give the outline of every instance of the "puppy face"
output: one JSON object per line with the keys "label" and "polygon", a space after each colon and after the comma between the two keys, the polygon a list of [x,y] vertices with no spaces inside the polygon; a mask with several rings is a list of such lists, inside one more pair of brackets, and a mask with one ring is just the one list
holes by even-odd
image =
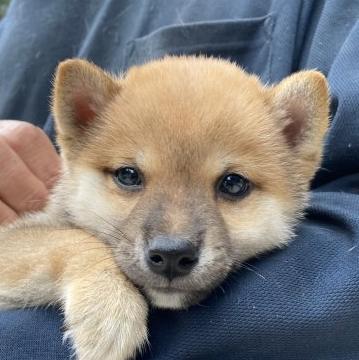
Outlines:
{"label": "puppy face", "polygon": [[256,77],[247,75],[239,68],[225,61],[191,57],[172,57],[131,69],[124,78],[116,79],[83,60],[69,60],[60,65],[56,76],[53,108],[66,171],[59,189],[72,222],[93,232],[110,246],[119,266],[147,295],[153,304],[160,307],[181,308],[199,301],[221,282],[234,267],[249,258],[287,243],[306,203],[308,186],[319,164],[323,138],[328,122],[328,93],[325,80],[321,74],[311,71],[295,74],[271,89],[263,86]]}

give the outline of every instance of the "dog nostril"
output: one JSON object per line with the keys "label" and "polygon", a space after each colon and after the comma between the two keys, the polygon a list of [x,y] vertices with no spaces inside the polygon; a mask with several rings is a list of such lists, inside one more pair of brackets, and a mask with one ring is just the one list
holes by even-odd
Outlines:
{"label": "dog nostril", "polygon": [[150,256],[150,259],[152,263],[159,265],[163,264],[164,261],[162,257],[161,256],[156,254],[157,255],[154,255]]}
{"label": "dog nostril", "polygon": [[178,263],[181,268],[186,269],[194,267],[195,264],[197,263],[198,259],[196,258],[185,257],[180,259],[179,263]]}
{"label": "dog nostril", "polygon": [[157,274],[164,276],[171,280],[176,277],[188,275],[196,265],[198,261],[198,251],[192,243],[188,241],[173,237],[158,236],[153,239],[145,250],[145,255],[147,264],[150,270]]}

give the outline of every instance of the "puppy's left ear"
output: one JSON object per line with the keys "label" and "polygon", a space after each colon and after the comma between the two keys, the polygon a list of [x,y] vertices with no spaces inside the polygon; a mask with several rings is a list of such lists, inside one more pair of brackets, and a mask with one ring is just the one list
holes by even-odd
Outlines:
{"label": "puppy's left ear", "polygon": [[71,59],[63,62],[58,66],[55,78],[53,94],[53,110],[59,143],[63,147],[78,144],[86,137],[86,133],[95,125],[106,106],[120,91],[120,86],[119,81],[95,65],[87,61],[79,59]]}
{"label": "puppy's left ear", "polygon": [[302,71],[286,78],[277,85],[270,89],[273,105],[277,120],[287,143],[293,151],[299,167],[298,171],[305,176],[307,180],[311,179],[314,175],[320,163],[322,152],[324,136],[328,127],[329,111],[329,94],[327,82],[325,78],[320,72],[314,71]]}

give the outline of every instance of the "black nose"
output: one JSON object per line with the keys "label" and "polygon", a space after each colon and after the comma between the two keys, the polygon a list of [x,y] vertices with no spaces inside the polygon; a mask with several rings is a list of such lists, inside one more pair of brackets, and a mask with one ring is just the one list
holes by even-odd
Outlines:
{"label": "black nose", "polygon": [[188,241],[179,238],[162,236],[157,236],[151,241],[147,250],[146,259],[151,270],[156,273],[164,276],[171,280],[176,277],[180,276],[184,276],[190,273],[197,263],[198,261],[198,252],[194,246]]}

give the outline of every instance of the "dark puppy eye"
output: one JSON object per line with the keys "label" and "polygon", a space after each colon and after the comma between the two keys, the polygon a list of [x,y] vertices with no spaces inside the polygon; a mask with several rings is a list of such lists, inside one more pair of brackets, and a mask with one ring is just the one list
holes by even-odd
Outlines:
{"label": "dark puppy eye", "polygon": [[142,180],[141,176],[139,172],[136,168],[132,167],[121,167],[114,172],[114,178],[117,184],[118,184],[123,187],[132,189],[140,187],[142,184]]}
{"label": "dark puppy eye", "polygon": [[231,173],[223,176],[219,181],[217,188],[218,193],[223,197],[235,200],[244,196],[249,192],[251,186],[249,181],[241,175],[233,173]]}

